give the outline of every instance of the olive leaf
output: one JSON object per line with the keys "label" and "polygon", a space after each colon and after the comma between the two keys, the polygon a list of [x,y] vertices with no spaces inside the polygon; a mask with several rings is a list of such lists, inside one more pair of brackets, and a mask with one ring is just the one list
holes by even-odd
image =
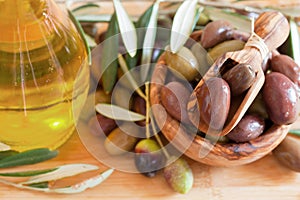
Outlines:
{"label": "olive leaf", "polygon": [[8,145],[0,142],[0,152],[5,151],[7,151],[11,149],[12,148]]}
{"label": "olive leaf", "polygon": [[243,15],[239,14],[235,12],[227,11],[229,10],[220,9],[212,7],[206,7],[205,10],[206,13],[210,19],[214,21],[219,20],[223,20],[230,21],[231,24],[238,29],[242,31],[250,33],[251,31],[251,19]]}
{"label": "olive leaf", "polygon": [[68,11],[69,17],[75,26],[83,41],[87,52],[88,60],[89,65],[91,65],[91,51],[89,47],[89,44],[85,35],[86,35],[85,32],[84,32],[82,27],[78,20],[77,20],[73,14],[69,9]]}
{"label": "olive leaf", "polygon": [[157,24],[158,12],[159,8],[160,0],[157,0],[154,4],[152,8],[152,10],[148,26],[146,32],[143,44],[142,57],[141,64],[146,66],[141,67],[141,71],[140,75],[142,80],[146,81],[146,79],[148,75],[152,55],[157,31]]}
{"label": "olive leaf", "polygon": [[18,153],[17,151],[12,150],[9,150],[5,151],[0,151],[0,160],[6,157],[14,155]]}
{"label": "olive leaf", "polygon": [[0,173],[0,176],[15,177],[26,177],[38,175],[47,173],[57,170],[57,168],[51,168],[51,169],[35,170],[26,171],[14,172],[4,173]]}
{"label": "olive leaf", "polygon": [[49,149],[45,148],[41,148],[39,149],[35,149],[26,151],[16,154],[6,157],[0,160],[0,168],[5,168],[18,166],[32,164],[38,163],[43,161],[48,160],[57,156],[58,152],[57,150],[51,151]]}
{"label": "olive leaf", "polygon": [[93,3],[86,3],[84,4],[74,8],[71,10],[72,12],[75,16],[78,15],[85,15],[93,12],[94,11],[98,11],[100,7],[100,5]]}
{"label": "olive leaf", "polygon": [[177,53],[185,43],[187,40],[192,31],[192,29],[194,25],[194,19],[197,13],[196,11],[197,7],[197,0],[185,0],[180,6],[176,12],[173,22],[171,36],[170,44],[170,48],[172,53]]}
{"label": "olive leaf", "polygon": [[18,188],[22,189],[26,189],[34,191],[39,191],[49,193],[55,193],[70,194],[82,192],[89,188],[95,187],[96,186],[100,184],[110,176],[114,170],[113,169],[109,169],[94,177],[88,179],[76,184],[67,187],[59,188],[49,188],[49,186],[48,182],[44,182],[33,184],[24,185],[23,183],[15,183],[7,180],[1,179],[0,178],[0,183],[1,183]]}
{"label": "olive leaf", "polygon": [[300,36],[298,27],[295,21],[294,20],[290,20],[290,34],[289,38],[290,52],[288,52],[288,53],[295,61],[299,66],[300,64]]}
{"label": "olive leaf", "polygon": [[133,112],[118,106],[110,104],[97,104],[95,107],[96,111],[106,117],[117,120],[132,121],[138,121],[145,120],[146,117],[145,116],[138,113]]}
{"label": "olive leaf", "polygon": [[114,86],[117,79],[117,72],[118,64],[116,59],[118,55],[119,44],[119,40],[117,35],[119,32],[118,22],[117,20],[116,13],[114,13],[111,18],[107,31],[105,35],[105,39],[103,43],[103,49],[105,49],[102,54],[101,64],[102,78],[101,76],[103,89],[107,94],[111,92]]}
{"label": "olive leaf", "polygon": [[96,170],[98,169],[98,166],[87,164],[66,164],[68,165],[63,165],[56,168],[56,170],[50,171],[50,172],[34,176],[33,176],[28,180],[24,182],[22,182],[23,185],[28,184],[38,183],[50,181],[57,180],[64,178],[69,177],[86,172]]}
{"label": "olive leaf", "polygon": [[134,24],[133,23],[126,12],[120,1],[121,0],[113,0],[116,14],[118,20],[119,26],[120,31],[122,39],[124,43],[126,49],[130,55],[132,57],[134,57],[136,55],[137,47],[137,35]]}
{"label": "olive leaf", "polygon": [[61,188],[53,189],[51,190],[56,193],[69,194],[79,193],[84,191],[89,188],[92,188],[98,185],[108,178],[113,172],[114,170],[112,169],[108,169],[99,175],[86,180],[77,184],[65,188]]}

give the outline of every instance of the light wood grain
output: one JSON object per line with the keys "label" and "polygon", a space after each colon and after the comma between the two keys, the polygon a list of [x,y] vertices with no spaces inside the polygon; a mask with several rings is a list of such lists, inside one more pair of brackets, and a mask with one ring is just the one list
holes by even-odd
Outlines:
{"label": "light wood grain", "polygon": [[[193,189],[186,195],[177,194],[170,189],[160,173],[155,178],[147,178],[139,174],[134,174],[115,171],[110,178],[97,187],[88,190],[82,193],[71,195],[45,194],[45,193],[16,189],[10,186],[0,185],[0,199],[71,199],[153,199],[157,198],[164,199],[213,199],[217,200],[232,199],[300,199],[300,193],[299,187],[300,183],[300,175],[289,170],[279,164],[271,154],[251,164],[238,167],[232,167],[228,168],[220,167],[212,167],[198,163],[186,158],[191,166],[195,177]],[[71,139],[59,149],[60,153],[58,157],[52,160],[42,163],[25,167],[21,167],[13,170],[51,167],[68,163],[87,163],[99,165],[101,171],[108,168],[100,163],[90,155],[82,144],[76,132]],[[70,178],[66,181],[71,182],[78,181],[78,177]]]}

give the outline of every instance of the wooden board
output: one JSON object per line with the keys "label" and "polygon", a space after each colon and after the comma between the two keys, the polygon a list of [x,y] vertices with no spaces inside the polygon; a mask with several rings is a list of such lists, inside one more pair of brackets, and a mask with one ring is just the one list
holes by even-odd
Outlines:
{"label": "wooden board", "polygon": [[[0,199],[29,199],[33,200],[38,199],[89,199],[153,199],[157,198],[164,199],[207,199],[211,200],[242,199],[263,199],[261,200],[270,199],[275,200],[300,199],[300,174],[295,173],[284,167],[279,164],[271,154],[262,159],[251,164],[243,166],[227,168],[206,166],[186,158],[191,166],[194,174],[194,184],[193,188],[188,194],[182,195],[171,190],[160,173],[155,178],[148,178],[138,174],[134,174],[116,171],[104,182],[96,187],[81,193],[72,195],[49,194],[41,192],[34,192],[26,190],[17,189],[10,186],[0,185]],[[95,164],[100,167],[100,172],[108,168],[95,159],[86,149],[75,132],[68,142],[59,148],[59,156],[54,159],[41,163],[24,167],[16,168],[12,170],[47,168],[69,163],[84,163]],[[91,173],[83,176],[69,178],[59,184],[73,183],[89,176],[96,175]],[[300,122],[294,125],[300,127]]]}

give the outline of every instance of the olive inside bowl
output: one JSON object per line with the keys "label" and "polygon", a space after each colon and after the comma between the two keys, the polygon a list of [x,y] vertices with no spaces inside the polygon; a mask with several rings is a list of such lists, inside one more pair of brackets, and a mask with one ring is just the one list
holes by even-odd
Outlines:
{"label": "olive inside bowl", "polygon": [[176,148],[187,156],[196,161],[213,166],[235,166],[247,164],[255,161],[263,157],[269,153],[281,143],[289,131],[290,125],[272,125],[260,136],[247,142],[239,143],[232,142],[226,143],[215,143],[210,140],[203,137],[184,127],[179,121],[175,119],[162,108],[163,106],[161,99],[161,89],[165,84],[168,71],[168,68],[162,56],[157,63],[154,69],[151,82],[150,93],[150,100],[152,108],[152,112],[157,123],[163,134]]}

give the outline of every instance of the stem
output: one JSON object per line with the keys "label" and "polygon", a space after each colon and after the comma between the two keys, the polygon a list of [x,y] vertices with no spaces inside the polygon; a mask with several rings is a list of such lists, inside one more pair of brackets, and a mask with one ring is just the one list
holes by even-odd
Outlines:
{"label": "stem", "polygon": [[150,107],[149,94],[149,82],[146,82],[145,85],[146,101],[146,138],[149,139],[150,137],[149,121],[150,119],[149,115],[150,111]]}
{"label": "stem", "polygon": [[128,72],[128,79],[130,83],[136,91],[140,97],[141,97],[146,101],[147,101],[147,97],[146,96],[141,90],[138,86],[138,85],[132,76],[129,70],[128,69],[128,67],[124,58],[121,54],[118,54],[118,59],[120,66],[124,73],[125,75]]}
{"label": "stem", "polygon": [[164,147],[164,146],[158,134],[158,132],[155,125],[155,120],[153,116],[151,114],[151,123],[154,134],[155,137],[163,152],[167,159],[171,158],[170,157],[170,155]]}

